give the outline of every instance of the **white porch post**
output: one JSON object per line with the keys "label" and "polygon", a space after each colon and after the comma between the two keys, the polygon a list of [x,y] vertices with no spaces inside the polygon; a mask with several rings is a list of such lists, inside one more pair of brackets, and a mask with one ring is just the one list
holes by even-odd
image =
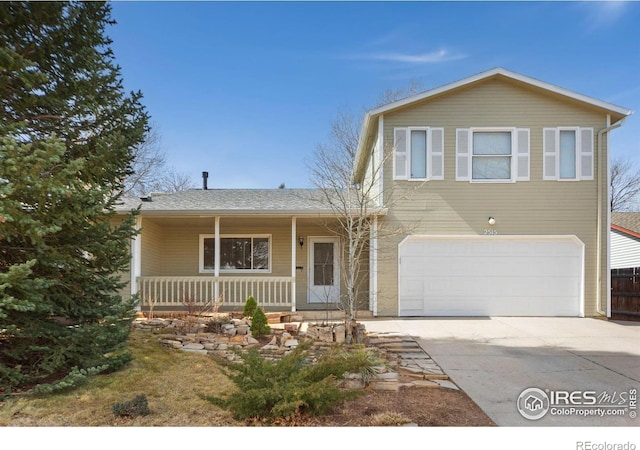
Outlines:
{"label": "white porch post", "polygon": [[[138,293],[138,279],[141,275],[141,245],[142,235],[140,234],[132,238],[131,243],[130,281],[130,290],[132,296]],[[137,230],[141,230],[142,226],[142,217],[137,215],[135,226]],[[140,311],[141,307],[139,303],[135,310]]]}
{"label": "white porch post", "polygon": [[378,222],[377,215],[373,219],[370,241],[370,258],[369,277],[370,303],[369,308],[372,312],[374,316],[377,316],[377,280],[378,266],[377,262],[378,254],[378,237],[377,239]]}
{"label": "white porch post", "polygon": [[293,216],[291,224],[291,243],[292,247],[291,258],[291,275],[292,279],[291,286],[291,297],[292,301],[291,307],[291,311],[294,312],[296,311],[296,259],[297,241],[296,237],[297,233],[297,220],[295,216]]}
{"label": "white porch post", "polygon": [[219,283],[218,278],[220,274],[220,217],[216,215],[215,219],[214,238],[214,275],[216,278],[214,285],[214,291],[215,301],[217,301],[220,295],[219,290]]}

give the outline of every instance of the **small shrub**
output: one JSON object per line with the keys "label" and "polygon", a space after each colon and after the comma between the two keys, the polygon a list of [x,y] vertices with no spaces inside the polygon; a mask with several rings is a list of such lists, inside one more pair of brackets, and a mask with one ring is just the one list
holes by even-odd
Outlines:
{"label": "small shrub", "polygon": [[339,402],[359,395],[364,391],[358,390],[351,391],[340,389],[337,382],[347,374],[360,371],[363,365],[372,361],[344,351],[332,351],[320,357],[317,362],[311,365],[307,364],[309,343],[303,343],[277,361],[265,359],[256,348],[237,353],[243,361],[235,362],[223,361],[225,373],[239,389],[225,398],[215,397],[202,397],[218,406],[229,409],[237,420],[256,418],[272,421],[276,419],[289,418],[299,414],[319,415],[327,412]]}
{"label": "small shrub", "polygon": [[253,314],[252,321],[250,329],[252,335],[256,338],[269,334],[271,330],[268,324],[268,320],[262,308],[256,308]]}
{"label": "small shrub", "polygon": [[209,333],[213,333],[220,334],[224,331],[224,325],[231,323],[231,320],[229,316],[224,316],[220,317],[213,317],[206,325],[205,332]]}
{"label": "small shrub", "polygon": [[124,417],[133,418],[139,416],[146,416],[150,414],[150,411],[148,407],[148,402],[145,394],[141,394],[143,395],[138,395],[131,400],[123,403],[118,403],[114,404],[112,408],[113,414],[117,417]]}
{"label": "small shrub", "polygon": [[243,316],[246,317],[251,317],[254,315],[255,311],[257,308],[257,302],[254,298],[253,296],[249,296],[246,301],[245,306],[244,304]]}

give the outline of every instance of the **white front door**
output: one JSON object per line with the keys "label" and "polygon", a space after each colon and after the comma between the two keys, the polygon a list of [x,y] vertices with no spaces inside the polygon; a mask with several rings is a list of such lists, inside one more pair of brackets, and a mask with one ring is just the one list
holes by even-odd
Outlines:
{"label": "white front door", "polygon": [[340,293],[339,261],[338,258],[339,242],[338,238],[328,237],[310,237],[308,241],[309,242],[308,263],[309,270],[308,277],[309,293],[308,297],[309,303],[333,303],[338,302]]}

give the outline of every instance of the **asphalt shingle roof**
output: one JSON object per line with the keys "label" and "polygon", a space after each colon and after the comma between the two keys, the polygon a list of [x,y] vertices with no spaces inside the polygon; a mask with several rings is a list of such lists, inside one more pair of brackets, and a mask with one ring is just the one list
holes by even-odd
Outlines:
{"label": "asphalt shingle roof", "polygon": [[631,231],[638,233],[640,233],[640,212],[613,212],[611,216],[611,223]]}
{"label": "asphalt shingle roof", "polygon": [[174,212],[197,213],[201,212],[212,213],[238,213],[242,212],[257,213],[312,213],[330,213],[331,209],[326,203],[322,202],[322,191],[315,189],[210,189],[206,190],[194,189],[172,194],[150,194],[151,201],[144,201],[138,198],[124,198],[121,203],[116,207],[116,211],[127,212],[141,205],[143,212]]}

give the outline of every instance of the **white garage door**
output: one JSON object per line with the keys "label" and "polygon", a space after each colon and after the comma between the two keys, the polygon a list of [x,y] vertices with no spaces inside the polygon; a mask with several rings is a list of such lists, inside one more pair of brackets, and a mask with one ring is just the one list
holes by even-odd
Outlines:
{"label": "white garage door", "polygon": [[399,316],[583,316],[583,289],[584,245],[576,236],[457,236],[453,237],[431,236],[409,236],[399,244]]}

